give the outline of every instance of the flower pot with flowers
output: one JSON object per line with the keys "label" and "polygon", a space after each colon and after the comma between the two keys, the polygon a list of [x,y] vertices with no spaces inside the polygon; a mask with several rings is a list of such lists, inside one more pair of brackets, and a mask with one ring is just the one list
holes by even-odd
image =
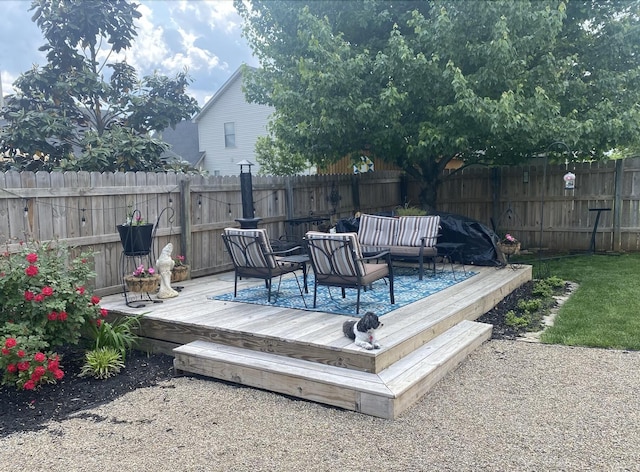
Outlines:
{"label": "flower pot with flowers", "polygon": [[151,250],[153,235],[153,231],[154,225],[145,221],[138,210],[134,210],[127,218],[125,223],[117,226],[125,256],[135,256],[148,255]]}
{"label": "flower pot with flowers", "polygon": [[132,292],[147,293],[155,292],[159,288],[160,280],[160,276],[155,271],[154,267],[145,268],[142,264],[133,271],[133,273],[124,277],[124,281],[128,290]]}
{"label": "flower pot with flowers", "polygon": [[511,235],[512,234],[507,233],[502,240],[497,243],[499,248],[503,254],[509,256],[517,254],[520,252],[521,244],[516,238]]}
{"label": "flower pot with flowers", "polygon": [[189,275],[189,266],[185,262],[185,257],[181,255],[173,257],[174,266],[171,272],[171,282],[173,283],[183,281],[187,279]]}

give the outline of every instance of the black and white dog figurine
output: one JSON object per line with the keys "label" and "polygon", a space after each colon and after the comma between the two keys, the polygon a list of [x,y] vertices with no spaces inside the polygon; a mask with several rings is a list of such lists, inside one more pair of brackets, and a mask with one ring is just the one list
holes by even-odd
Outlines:
{"label": "black and white dog figurine", "polygon": [[384,325],[379,322],[378,316],[371,312],[367,312],[359,321],[350,320],[343,323],[343,332],[349,339],[354,340],[356,345],[368,350],[381,348],[376,340],[375,335],[375,330]]}

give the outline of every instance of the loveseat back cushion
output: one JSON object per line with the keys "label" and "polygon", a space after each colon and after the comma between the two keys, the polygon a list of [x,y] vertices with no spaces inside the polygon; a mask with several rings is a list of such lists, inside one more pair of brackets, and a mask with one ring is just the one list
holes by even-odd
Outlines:
{"label": "loveseat back cushion", "polygon": [[362,245],[371,246],[390,246],[395,244],[397,229],[397,219],[395,218],[363,214],[360,219],[358,234],[358,239]]}
{"label": "loveseat back cushion", "polygon": [[362,256],[356,233],[341,233],[331,234],[319,232],[307,232],[305,237],[307,241],[307,247],[315,269],[318,276],[337,275],[344,277],[355,277],[365,273],[365,269],[362,261]]}
{"label": "loveseat back cushion", "polygon": [[228,246],[235,265],[241,267],[266,268],[275,268],[277,264],[267,233],[265,229],[251,229],[225,228],[224,232],[229,241]]}
{"label": "loveseat back cushion", "polygon": [[432,247],[436,244],[439,231],[440,215],[432,215],[430,216],[412,216],[400,217],[398,221],[398,226],[397,245],[404,246],[418,247],[422,245],[422,237],[426,238],[425,247]]}

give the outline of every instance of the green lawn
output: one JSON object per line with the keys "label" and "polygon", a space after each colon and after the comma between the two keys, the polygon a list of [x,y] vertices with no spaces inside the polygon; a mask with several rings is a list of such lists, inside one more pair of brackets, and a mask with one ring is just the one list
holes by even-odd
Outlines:
{"label": "green lawn", "polygon": [[554,275],[580,284],[579,288],[562,307],[554,323],[542,336],[542,341],[546,343],[632,350],[640,350],[640,254],[626,254],[624,255],[581,255],[541,261],[535,259],[526,262],[534,265],[534,273],[542,276]]}

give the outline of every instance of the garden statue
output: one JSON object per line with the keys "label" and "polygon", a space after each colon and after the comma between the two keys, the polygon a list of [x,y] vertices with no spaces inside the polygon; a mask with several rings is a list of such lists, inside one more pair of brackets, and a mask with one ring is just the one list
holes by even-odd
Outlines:
{"label": "garden statue", "polygon": [[173,248],[172,243],[168,243],[163,249],[159,258],[156,262],[156,267],[161,277],[160,284],[160,288],[156,297],[160,299],[172,298],[178,296],[178,292],[171,287],[171,273],[175,263],[171,256]]}

